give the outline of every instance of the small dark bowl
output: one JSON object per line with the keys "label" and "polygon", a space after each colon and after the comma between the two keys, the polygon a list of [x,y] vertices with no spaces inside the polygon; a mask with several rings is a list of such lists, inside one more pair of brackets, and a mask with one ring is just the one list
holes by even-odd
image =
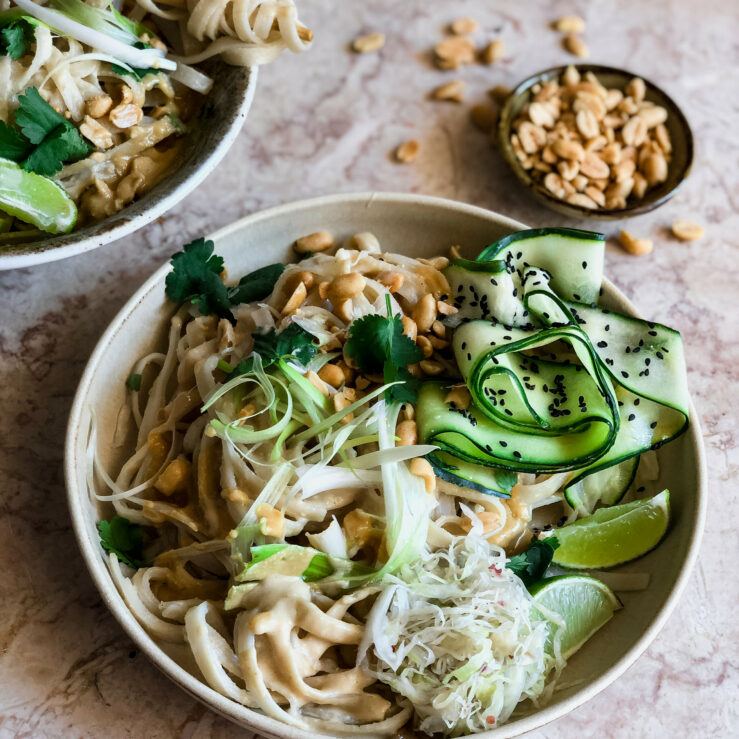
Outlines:
{"label": "small dark bowl", "polygon": [[[687,120],[679,107],[665,92],[648,80],[643,78],[646,86],[645,99],[663,107],[669,112],[665,124],[670,134],[672,145],[672,158],[668,167],[668,175],[666,181],[647,191],[642,199],[629,198],[626,208],[621,209],[589,208],[571,204],[557,198],[531,176],[530,172],[523,168],[514,151],[510,139],[513,123],[531,96],[531,88],[536,84],[560,79],[567,67],[563,66],[545,70],[526,79],[515,88],[506,100],[501,111],[498,126],[499,143],[505,159],[518,178],[539,200],[552,209],[570,216],[592,219],[611,220],[626,218],[648,212],[668,201],[687,178],[693,161],[693,136]],[[639,75],[621,69],[597,65],[574,65],[581,75],[591,71],[605,87],[624,90],[630,80]]]}

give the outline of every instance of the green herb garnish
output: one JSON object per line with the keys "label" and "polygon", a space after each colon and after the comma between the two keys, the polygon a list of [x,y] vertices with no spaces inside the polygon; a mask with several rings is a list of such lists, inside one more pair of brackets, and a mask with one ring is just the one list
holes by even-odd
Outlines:
{"label": "green herb garnish", "polygon": [[105,551],[115,554],[121,562],[135,569],[148,565],[143,559],[143,539],[141,527],[137,524],[133,523],[122,517],[116,516],[109,521],[100,520],[97,524],[101,545]]}
{"label": "green herb garnish", "polygon": [[26,19],[20,18],[10,22],[0,30],[0,56],[8,56],[16,60],[28,53],[31,44],[34,43],[35,39],[33,26]]}
{"label": "green herb garnish", "polygon": [[[281,361],[292,357],[305,367],[319,350],[315,342],[315,337],[297,324],[293,323],[278,334],[273,328],[266,332],[252,334],[254,341],[253,353],[260,355],[263,369]],[[227,378],[229,380],[237,376],[253,372],[254,359],[251,355],[232,369]]]}
{"label": "green herb garnish", "polygon": [[142,381],[142,374],[132,373],[126,380],[125,384],[128,389],[134,391],[138,392],[140,390]]}
{"label": "green herb garnish", "polygon": [[271,293],[275,283],[284,269],[284,265],[278,264],[266,266],[244,276],[236,286],[228,287],[224,284],[220,276],[223,270],[223,258],[213,253],[214,245],[212,241],[200,238],[185,245],[182,252],[175,254],[171,259],[172,271],[166,276],[165,291],[168,297],[177,303],[191,302],[198,305],[201,314],[206,315],[212,314],[234,320],[231,308],[237,304],[262,299]]}
{"label": "green herb garnish", "polygon": [[559,542],[555,536],[550,536],[546,538],[534,540],[526,551],[511,557],[506,567],[514,572],[528,588],[543,577],[552,560],[554,552],[559,546]]}
{"label": "green herb garnish", "polygon": [[[423,352],[409,336],[404,335],[400,314],[390,317],[374,314],[355,320],[350,326],[348,339],[345,345],[346,352],[357,364],[362,371],[369,374],[383,374],[385,383],[402,382],[389,388],[386,395],[387,401],[408,402],[416,402],[418,381],[409,374],[407,365],[416,363],[423,359]],[[388,316],[391,312],[389,296],[387,300]]]}
{"label": "green herb garnish", "polygon": [[242,277],[237,286],[228,288],[229,299],[233,305],[252,302],[266,298],[272,291],[275,284],[286,267],[282,263],[276,263],[258,269]]}
{"label": "green herb garnish", "polygon": [[47,176],[52,175],[61,169],[65,162],[78,160],[87,156],[91,149],[74,126],[48,104],[41,96],[35,87],[29,87],[18,99],[19,106],[15,113],[15,124],[19,131],[5,123],[0,126],[0,157],[19,163],[24,170]]}

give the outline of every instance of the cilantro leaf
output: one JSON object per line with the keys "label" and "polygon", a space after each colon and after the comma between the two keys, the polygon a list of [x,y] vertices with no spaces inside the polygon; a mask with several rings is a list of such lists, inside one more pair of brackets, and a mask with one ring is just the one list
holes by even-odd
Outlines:
{"label": "cilantro leaf", "polygon": [[510,493],[512,489],[517,483],[518,479],[518,475],[515,471],[502,469],[503,468],[495,468],[495,476],[497,481],[503,490]]}
{"label": "cilantro leaf", "polygon": [[21,167],[27,171],[31,171],[41,175],[50,176],[61,169],[65,161],[82,159],[88,155],[90,148],[73,126],[68,124],[64,126],[59,126],[38,145],[25,160],[21,162]]}
{"label": "cilantro leaf", "polygon": [[122,517],[116,516],[109,521],[99,521],[97,524],[101,545],[105,551],[115,554],[121,562],[135,569],[146,566],[142,553],[143,541],[141,526],[133,523]]}
{"label": "cilantro leaf", "polygon": [[285,264],[275,263],[258,269],[242,277],[237,286],[228,288],[229,299],[233,305],[252,302],[266,298],[272,291],[275,284],[285,268]]}
{"label": "cilantro leaf", "polygon": [[133,77],[136,81],[140,81],[144,77],[149,74],[159,74],[160,70],[153,68],[143,68],[131,67],[128,69],[116,64],[111,64],[111,71],[122,76],[128,76]]}
{"label": "cilantro leaf", "polygon": [[[297,323],[293,323],[278,334],[273,327],[268,332],[251,334],[254,340],[253,352],[259,354],[264,369],[283,359],[290,357],[294,358],[304,366],[308,364],[318,351],[318,347],[312,334],[301,328]],[[227,380],[253,371],[254,360],[251,356],[236,365],[227,376]]]}
{"label": "cilantro leaf", "polygon": [[28,52],[30,46],[34,41],[34,33],[32,25],[23,19],[19,19],[6,24],[0,31],[0,55],[8,56],[15,60],[18,59]]}
{"label": "cilantro leaf", "polygon": [[356,320],[351,324],[345,348],[348,355],[352,357],[362,371],[369,374],[383,373],[385,383],[401,381],[403,385],[395,385],[388,389],[386,397],[389,401],[410,402],[417,400],[417,382],[407,370],[407,365],[416,363],[423,359],[423,353],[413,340],[404,334],[402,322],[399,314],[389,318],[376,314],[372,314]]}
{"label": "cilantro leaf", "polygon": [[0,120],[0,157],[17,162],[26,158],[31,150],[31,146],[21,133],[4,122]]}
{"label": "cilantro leaf", "polygon": [[165,293],[175,302],[180,304],[189,301],[198,305],[201,314],[206,315],[213,313],[221,317],[233,319],[230,309],[231,305],[227,288],[219,277],[223,269],[223,260],[220,256],[213,254],[214,245],[212,241],[199,238],[185,245],[182,252],[173,255],[171,259],[172,271],[167,275],[165,283]]}
{"label": "cilantro leaf", "polygon": [[142,374],[132,373],[126,380],[125,384],[127,388],[133,391],[139,391],[141,387],[142,379]]}
{"label": "cilantro leaf", "polygon": [[264,362],[265,357],[270,357],[274,361],[289,356],[293,357],[305,367],[318,350],[313,335],[308,332],[296,323],[292,324],[278,334],[273,328],[269,332],[254,335],[254,352],[260,353]]}
{"label": "cilantro leaf", "polygon": [[59,126],[71,126],[67,120],[53,109],[41,96],[36,87],[30,87],[18,97],[19,107],[15,114],[15,122],[29,141],[34,144],[40,144],[46,136]]}
{"label": "cilantro leaf", "polygon": [[511,557],[506,567],[514,572],[528,588],[543,577],[552,560],[554,552],[560,545],[555,535],[546,538],[534,540],[528,549],[522,553]]}

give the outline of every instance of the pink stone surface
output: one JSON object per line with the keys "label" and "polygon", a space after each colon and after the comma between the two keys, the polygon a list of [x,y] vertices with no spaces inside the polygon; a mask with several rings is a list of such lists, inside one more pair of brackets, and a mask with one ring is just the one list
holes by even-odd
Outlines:
{"label": "pink stone surface", "polygon": [[[609,244],[606,273],[646,315],[682,330],[686,344],[690,386],[703,424],[708,461],[710,502],[701,558],[678,607],[653,645],[615,684],[570,715],[529,735],[532,739],[584,737],[732,737],[739,722],[739,638],[737,562],[739,370],[738,139],[737,88],[739,17],[735,4],[721,0],[513,3],[473,0],[448,3],[432,0],[298,0],[303,19],[317,33],[313,50],[302,58],[286,57],[261,72],[255,103],[239,140],[217,171],[175,210],[132,237],[75,259],[0,275],[0,644],[0,737],[249,737],[189,697],[155,670],[124,635],[102,604],[77,551],[67,512],[61,467],[65,424],[76,384],[98,336],[136,287],[186,241],[265,207],[320,194],[374,190],[419,192],[457,199],[495,210],[534,226],[567,225],[598,228],[598,224],[572,221],[541,208],[516,182],[484,135],[469,126],[468,111],[495,84],[513,85],[535,71],[570,61],[548,23],[562,14],[577,13],[586,18],[590,61],[624,67],[655,81],[683,107],[696,137],[696,159],[690,180],[668,205],[628,223],[629,231],[656,241],[652,255],[636,258]],[[503,62],[442,73],[429,66],[429,52],[451,19],[468,15],[480,22],[479,43],[500,36],[508,48]],[[467,81],[463,105],[428,101],[430,89],[455,77]],[[699,243],[683,244],[670,237],[669,225],[679,217],[704,224],[707,233]],[[378,29],[388,36],[381,52],[358,56],[347,51],[352,37]],[[412,166],[393,163],[390,152],[409,137],[419,139],[422,151]],[[625,224],[600,224],[611,237]]]}

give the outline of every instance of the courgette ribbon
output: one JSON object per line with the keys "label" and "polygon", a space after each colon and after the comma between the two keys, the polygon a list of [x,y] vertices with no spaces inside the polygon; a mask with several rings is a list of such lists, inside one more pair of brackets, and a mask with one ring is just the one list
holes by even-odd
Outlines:
{"label": "courgette ribbon", "polygon": [[[430,459],[440,473],[456,475],[463,483],[498,495],[506,493],[491,471],[534,472],[576,471],[566,489],[572,492],[585,477],[613,466],[674,439],[687,429],[689,404],[681,334],[667,327],[571,300],[572,294],[599,295],[603,244],[586,234],[586,245],[571,244],[563,262],[570,274],[557,275],[558,260],[543,250],[542,230],[533,236],[534,250],[527,250],[527,240],[518,233],[488,248],[480,255],[497,257],[489,262],[453,261],[445,272],[464,321],[454,331],[452,349],[473,401],[466,410],[445,402],[447,390],[443,383],[427,383],[420,389],[417,420],[422,441],[440,447]],[[552,273],[532,266],[537,257]],[[566,231],[569,241],[579,232]],[[568,300],[553,291],[555,284]],[[580,258],[586,248],[591,259]]]}

